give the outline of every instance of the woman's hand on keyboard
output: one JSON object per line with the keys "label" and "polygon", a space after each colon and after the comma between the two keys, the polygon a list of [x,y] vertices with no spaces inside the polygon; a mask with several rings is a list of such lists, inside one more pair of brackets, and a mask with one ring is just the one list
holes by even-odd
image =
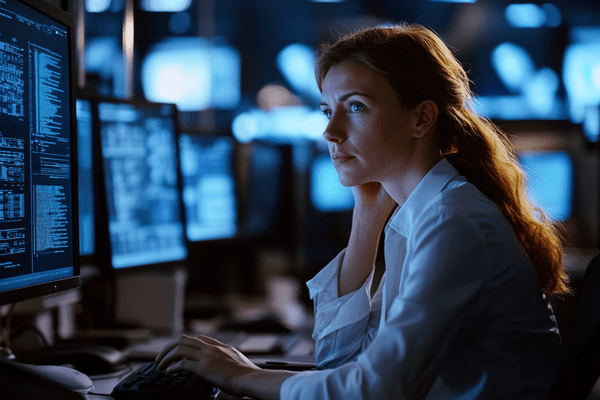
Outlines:
{"label": "woman's hand on keyboard", "polygon": [[261,369],[235,348],[203,335],[196,337],[182,335],[166,345],[156,358],[157,369],[169,373],[184,371],[190,372],[207,380],[214,385],[234,396],[251,396],[257,398],[279,398],[279,390],[284,380],[294,372],[265,370]]}

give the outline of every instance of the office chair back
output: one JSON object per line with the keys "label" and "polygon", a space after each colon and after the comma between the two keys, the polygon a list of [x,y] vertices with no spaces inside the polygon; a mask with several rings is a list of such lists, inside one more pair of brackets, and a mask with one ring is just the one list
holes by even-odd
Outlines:
{"label": "office chair back", "polygon": [[600,375],[600,251],[591,260],[586,270],[580,287],[575,294],[576,300],[571,329],[570,333],[563,346],[558,375],[551,392],[549,400],[585,400],[589,395]]}

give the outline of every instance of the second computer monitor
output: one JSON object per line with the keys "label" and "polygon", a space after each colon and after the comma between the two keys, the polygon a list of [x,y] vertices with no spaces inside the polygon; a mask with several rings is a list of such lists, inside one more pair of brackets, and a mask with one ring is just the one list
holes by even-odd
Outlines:
{"label": "second computer monitor", "polygon": [[100,100],[98,104],[100,150],[102,157],[108,231],[111,254],[110,265],[117,270],[138,267],[178,264],[187,258],[187,247],[180,192],[176,136],[177,130],[177,110],[175,105],[151,103],[143,101]]}
{"label": "second computer monitor", "polygon": [[179,137],[180,165],[183,185],[182,191],[186,221],[186,229],[187,237],[190,242],[200,242],[235,238],[238,234],[238,199],[236,185],[235,162],[236,140],[231,136],[223,136],[188,133],[182,133]]}

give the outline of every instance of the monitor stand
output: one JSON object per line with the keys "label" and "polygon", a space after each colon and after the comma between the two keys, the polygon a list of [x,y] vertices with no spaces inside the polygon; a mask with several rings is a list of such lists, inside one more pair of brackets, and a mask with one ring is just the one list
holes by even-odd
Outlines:
{"label": "monitor stand", "polygon": [[[11,320],[13,327],[18,326],[22,323],[32,325],[43,335],[46,342],[52,344],[59,340],[72,338],[76,332],[75,309],[77,304],[81,299],[81,293],[79,287],[62,292],[50,294],[19,302],[15,304]],[[0,317],[8,317],[10,305],[0,307]],[[17,338],[13,342],[18,345],[21,338]]]}
{"label": "monitor stand", "polygon": [[183,266],[163,271],[150,271],[126,273],[116,277],[115,294],[115,323],[152,330],[152,334],[175,336],[184,332],[184,309],[185,289],[187,278],[187,271]]}

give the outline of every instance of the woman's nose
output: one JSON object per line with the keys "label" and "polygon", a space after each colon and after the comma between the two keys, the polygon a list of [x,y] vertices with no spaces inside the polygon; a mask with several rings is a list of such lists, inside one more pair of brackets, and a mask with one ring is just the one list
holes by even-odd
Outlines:
{"label": "woman's nose", "polygon": [[326,141],[334,143],[338,143],[343,141],[344,137],[344,133],[342,127],[340,123],[335,116],[332,116],[328,123],[323,135]]}
{"label": "woman's nose", "polygon": [[341,141],[338,136],[331,134],[329,129],[326,129],[323,134],[324,137],[326,141],[330,142],[334,142],[337,143]]}

